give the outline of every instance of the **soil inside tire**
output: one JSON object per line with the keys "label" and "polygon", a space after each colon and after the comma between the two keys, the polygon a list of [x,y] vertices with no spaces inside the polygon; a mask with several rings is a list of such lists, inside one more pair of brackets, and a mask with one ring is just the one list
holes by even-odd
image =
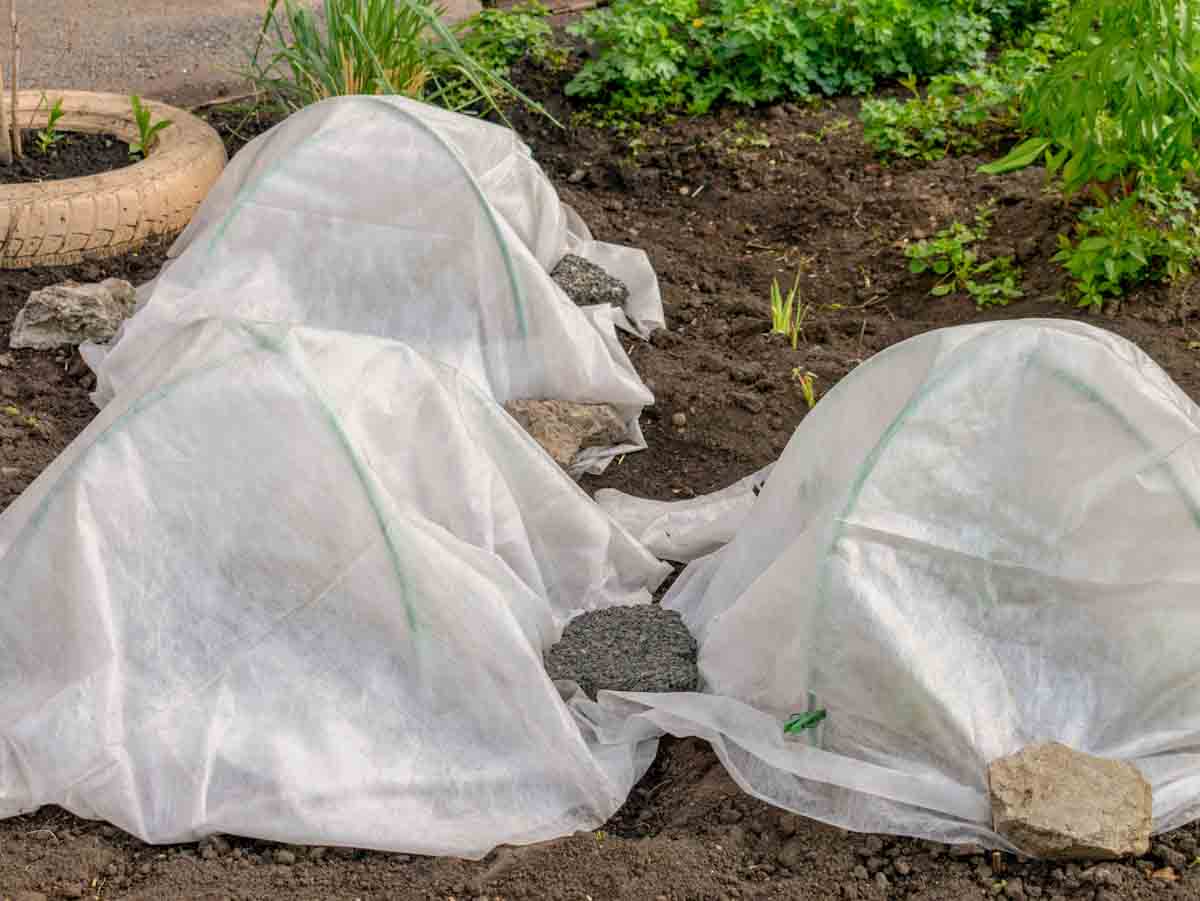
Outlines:
{"label": "soil inside tire", "polygon": [[114,136],[61,131],[59,141],[44,153],[39,147],[36,130],[24,130],[22,134],[24,157],[7,166],[0,166],[0,183],[11,184],[58,180],[99,174],[122,168],[135,162],[129,155],[128,144]]}

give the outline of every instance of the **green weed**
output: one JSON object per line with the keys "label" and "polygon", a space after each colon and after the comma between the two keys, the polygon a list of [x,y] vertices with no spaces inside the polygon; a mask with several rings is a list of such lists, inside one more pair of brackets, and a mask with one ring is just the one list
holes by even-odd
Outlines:
{"label": "green weed", "polygon": [[1200,254],[1200,226],[1197,222],[1197,197],[1182,186],[1167,194],[1146,186],[1120,200],[1111,200],[1097,191],[1098,205],[1086,209],[1075,227],[1073,236],[1059,235],[1060,250],[1053,259],[1063,264],[1073,279],[1071,294],[1078,306],[1101,307],[1107,299],[1119,296],[1130,286],[1149,281],[1174,280],[1190,274]]}
{"label": "green weed", "polygon": [[1021,272],[1010,256],[996,257],[982,262],[974,245],[984,240],[990,230],[993,207],[989,205],[978,209],[973,226],[957,222],[941,230],[931,239],[922,240],[908,246],[905,251],[911,272],[918,274],[931,272],[941,277],[929,293],[935,296],[945,296],[957,291],[965,292],[973,298],[978,306],[1003,305],[1023,295],[1020,285]]}

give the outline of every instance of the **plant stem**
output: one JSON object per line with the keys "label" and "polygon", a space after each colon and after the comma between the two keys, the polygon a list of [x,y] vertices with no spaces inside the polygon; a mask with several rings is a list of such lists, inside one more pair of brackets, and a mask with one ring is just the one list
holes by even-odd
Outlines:
{"label": "plant stem", "polygon": [[10,166],[13,161],[12,147],[8,119],[5,115],[4,102],[3,67],[0,64],[0,165]]}
{"label": "plant stem", "polygon": [[13,156],[18,159],[23,157],[21,133],[18,121],[18,99],[21,45],[17,9],[17,0],[10,0],[11,23],[13,47],[12,51],[11,96],[11,141]]}

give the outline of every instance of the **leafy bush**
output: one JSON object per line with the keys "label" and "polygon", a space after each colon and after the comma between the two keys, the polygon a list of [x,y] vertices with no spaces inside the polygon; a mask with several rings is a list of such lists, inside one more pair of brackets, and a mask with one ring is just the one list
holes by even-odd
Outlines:
{"label": "leafy bush", "polygon": [[1200,0],[1081,0],[1073,6],[1067,37],[1073,51],[1032,83],[1023,94],[1023,125],[1034,135],[1003,159],[981,170],[995,174],[1031,164],[1046,152],[1049,169],[1059,175],[1064,192],[1071,194],[1086,186],[1121,180],[1128,190],[1140,177],[1168,192],[1197,167],[1196,125],[1200,109]]}
{"label": "leafy bush", "polygon": [[1038,14],[1041,0],[815,0],[810,3],[781,3],[776,0],[616,0],[610,7],[590,13],[571,31],[594,46],[595,54],[568,85],[566,93],[602,102],[634,115],[678,108],[701,114],[721,99],[748,106],[812,94],[868,91],[878,79],[909,75],[926,76],[954,68],[979,66],[996,33]]}
{"label": "leafy bush", "polygon": [[1059,236],[1060,251],[1053,259],[1062,263],[1074,279],[1073,292],[1079,306],[1101,307],[1107,298],[1119,296],[1130,286],[1147,281],[1170,280],[1189,274],[1200,255],[1200,228],[1197,224],[1197,197],[1182,187],[1165,194],[1148,186],[1119,200],[1105,202],[1085,210],[1075,228],[1074,240],[1064,234]]}
{"label": "leafy bush", "polygon": [[[251,77],[262,87],[292,110],[330,97],[360,94],[400,94],[453,109],[486,106],[501,114],[498,97],[512,94],[538,110],[542,109],[510,85],[502,75],[471,57],[438,18],[439,10],[428,0],[324,0],[321,16],[314,14],[302,0],[269,0],[253,59]],[[262,58],[269,37],[274,38],[265,63]]]}
{"label": "leafy bush", "polygon": [[1017,46],[1005,50],[989,65],[932,77],[923,97],[917,89],[915,77],[902,80],[915,96],[905,101],[889,98],[864,100],[860,113],[865,139],[881,156],[937,160],[951,153],[974,153],[1013,131],[1019,124],[1019,98],[1031,82],[1067,50],[1063,33],[1067,8],[1066,0],[1052,0],[1046,11],[1050,14],[1027,29]]}
{"label": "leafy bush", "polygon": [[910,271],[917,274],[932,272],[942,277],[929,293],[943,297],[956,291],[966,291],[976,302],[977,306],[1002,305],[1023,295],[1020,285],[1021,272],[1010,256],[996,257],[980,263],[978,252],[972,246],[986,238],[991,226],[992,206],[978,210],[973,227],[957,222],[937,233],[934,238],[920,241],[907,247],[905,252],[910,261]]}
{"label": "leafy bush", "polygon": [[504,11],[497,9],[486,9],[462,23],[455,29],[461,46],[479,65],[495,73],[507,76],[512,66],[524,59],[551,70],[566,67],[568,53],[554,41],[553,31],[548,21],[549,9],[535,0],[530,0]]}

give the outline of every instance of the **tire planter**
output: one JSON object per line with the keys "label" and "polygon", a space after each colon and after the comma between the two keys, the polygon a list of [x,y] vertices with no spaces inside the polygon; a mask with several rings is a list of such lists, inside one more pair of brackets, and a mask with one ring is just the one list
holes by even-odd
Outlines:
{"label": "tire planter", "polygon": [[[144,101],[154,120],[170,119],[173,125],[160,131],[147,158],[130,166],[96,175],[29,184],[0,185],[0,269],[73,264],[86,260],[120,255],[136,249],[152,236],[173,236],[183,229],[223,169],[227,157],[221,139],[210,125],[188,112],[161,103]],[[18,119],[21,129],[40,129],[46,124],[49,104],[62,97],[64,114],[57,126],[60,131],[108,134],[126,142],[136,142],[139,136],[128,96],[78,91],[46,92],[25,91],[18,94]]]}

